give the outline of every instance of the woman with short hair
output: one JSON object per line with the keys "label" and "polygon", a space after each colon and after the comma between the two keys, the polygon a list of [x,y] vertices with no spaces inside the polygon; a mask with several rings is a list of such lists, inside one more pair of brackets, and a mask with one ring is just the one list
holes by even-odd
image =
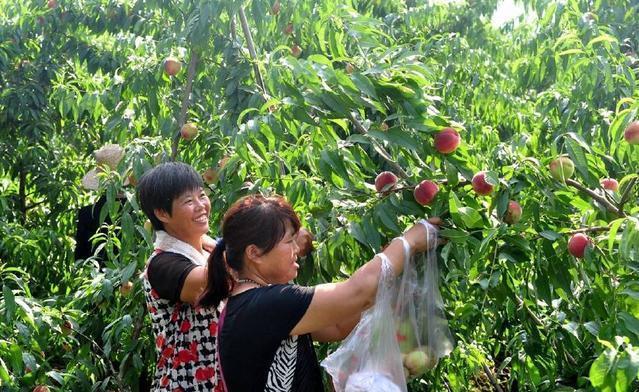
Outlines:
{"label": "woman with short hair", "polygon": [[215,307],[207,308],[197,307],[196,302],[206,285],[207,276],[206,265],[209,254],[205,248],[209,224],[210,204],[201,176],[189,165],[177,162],[160,164],[144,174],[137,185],[137,192],[141,208],[150,220],[156,233],[153,252],[142,275],[146,301],[151,318],[158,357],[152,391],[213,391],[218,385],[216,358],[216,340],[218,312]]}

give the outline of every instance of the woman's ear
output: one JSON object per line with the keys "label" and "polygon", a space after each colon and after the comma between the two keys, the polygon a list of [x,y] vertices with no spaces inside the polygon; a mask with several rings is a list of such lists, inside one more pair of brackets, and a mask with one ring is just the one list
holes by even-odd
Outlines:
{"label": "woman's ear", "polygon": [[158,220],[164,223],[166,223],[170,217],[170,214],[164,210],[162,209],[154,209],[154,214]]}
{"label": "woman's ear", "polygon": [[248,261],[258,262],[259,264],[262,253],[260,249],[256,246],[256,245],[252,244],[245,248],[245,257],[246,255]]}

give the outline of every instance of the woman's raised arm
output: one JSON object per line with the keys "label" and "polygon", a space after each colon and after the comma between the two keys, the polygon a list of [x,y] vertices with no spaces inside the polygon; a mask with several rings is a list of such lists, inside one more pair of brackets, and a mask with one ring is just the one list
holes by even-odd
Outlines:
{"label": "woman's raised arm", "polygon": [[[347,280],[343,282],[316,285],[313,298],[306,313],[293,329],[290,335],[297,335],[309,333],[313,333],[317,336],[322,336],[322,331],[327,328],[331,328],[361,312],[373,305],[381,273],[382,257],[387,257],[396,276],[402,272],[404,263],[404,244],[400,240],[392,242],[382,253],[377,255],[371,260],[361,267]],[[421,252],[436,244],[428,242],[427,223],[424,221],[410,228],[404,235],[411,252]]]}

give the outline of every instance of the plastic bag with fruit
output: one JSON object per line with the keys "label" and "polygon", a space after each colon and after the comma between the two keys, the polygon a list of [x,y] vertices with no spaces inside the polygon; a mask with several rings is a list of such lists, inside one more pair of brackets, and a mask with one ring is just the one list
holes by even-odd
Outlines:
{"label": "plastic bag with fruit", "polygon": [[[407,380],[421,375],[436,365],[439,359],[447,355],[452,351],[454,344],[448,325],[444,310],[444,306],[438,284],[439,280],[439,272],[435,247],[426,252],[405,259],[404,271],[401,277],[394,305],[394,309],[396,325],[396,337],[401,354],[405,375]],[[437,236],[437,229],[433,226],[427,226],[430,243],[434,243]]]}
{"label": "plastic bag with fruit", "polygon": [[397,280],[394,276],[392,268],[388,260],[382,259],[382,269],[374,306],[363,313],[360,321],[351,333],[342,343],[338,349],[327,357],[321,364],[332,377],[336,392],[407,392],[406,385],[400,355],[399,348],[395,339],[395,322],[393,318],[393,304],[397,291]]}

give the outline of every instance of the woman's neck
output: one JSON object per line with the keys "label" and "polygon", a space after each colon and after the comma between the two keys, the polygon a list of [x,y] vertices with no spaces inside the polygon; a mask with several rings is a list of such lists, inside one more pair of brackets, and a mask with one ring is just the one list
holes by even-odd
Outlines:
{"label": "woman's neck", "polygon": [[237,275],[232,293],[232,295],[236,295],[251,289],[255,288],[264,287],[270,284],[258,274],[253,272],[245,271],[240,271]]}

